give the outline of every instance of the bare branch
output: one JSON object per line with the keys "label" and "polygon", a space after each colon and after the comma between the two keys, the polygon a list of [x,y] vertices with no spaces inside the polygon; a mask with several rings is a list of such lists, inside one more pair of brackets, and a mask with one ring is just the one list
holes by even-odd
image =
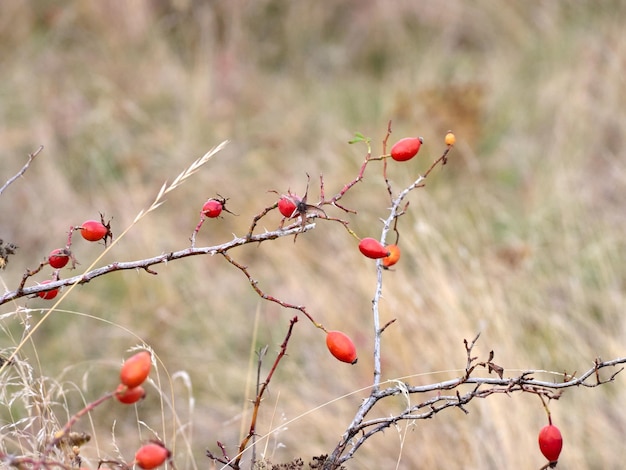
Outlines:
{"label": "bare branch", "polygon": [[[582,386],[591,388],[612,382],[619,373],[623,371],[624,367],[620,368],[605,379],[601,378],[599,373],[601,369],[613,367],[626,363],[626,357],[618,358],[608,361],[594,360],[594,366],[579,376],[565,376],[567,380],[561,383],[538,380],[533,377],[546,371],[529,369],[514,377],[470,377],[466,371],[475,372],[477,367],[485,367],[489,373],[494,372],[499,375],[499,371],[491,367],[494,352],[490,352],[488,361],[475,364],[476,358],[471,356],[471,351],[478,337],[471,342],[465,341],[465,345],[468,356],[468,365],[464,376],[454,379],[422,386],[410,386],[404,383],[398,385],[398,380],[389,380],[383,384],[392,383],[397,385],[372,392],[360,408],[355,418],[324,466],[328,470],[337,468],[352,457],[361,445],[370,437],[402,420],[414,421],[431,418],[439,412],[449,408],[457,408],[468,414],[465,405],[475,398],[485,398],[494,394],[508,394],[516,392],[532,393],[550,399],[559,399],[563,389]],[[403,412],[390,416],[365,420],[367,414],[377,402],[385,398],[402,394],[419,394],[437,392],[435,396],[417,404],[407,407]],[[467,385],[473,385],[472,389],[463,394],[458,388]],[[455,391],[455,395],[442,395],[440,391]]]}
{"label": "bare branch", "polygon": [[282,307],[299,311],[303,314],[318,328],[324,330],[323,326],[314,320],[314,318],[307,312],[306,307],[288,303],[266,293],[261,290],[258,286],[258,281],[252,277],[247,268],[247,267],[237,262],[229,255],[225,252],[221,252],[228,262],[240,270],[247,278],[254,291],[264,300],[276,303]]}
{"label": "bare branch", "polygon": [[36,151],[30,154],[28,160],[25,165],[21,168],[19,172],[8,180],[0,189],[0,196],[4,191],[4,190],[25,173],[28,169],[31,164],[43,149],[45,147],[40,146]]}

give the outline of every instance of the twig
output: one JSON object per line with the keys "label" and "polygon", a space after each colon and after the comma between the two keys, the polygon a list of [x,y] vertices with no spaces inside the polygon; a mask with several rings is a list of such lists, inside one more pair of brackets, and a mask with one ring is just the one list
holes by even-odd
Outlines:
{"label": "twig", "polygon": [[294,325],[298,321],[298,317],[294,316],[290,321],[289,327],[279,352],[265,380],[261,386],[254,402],[254,407],[249,430],[248,435],[244,438],[240,444],[237,457],[229,465],[234,469],[239,469],[239,463],[246,448],[250,440],[255,434],[257,418],[262,398],[281,359],[285,356],[289,340],[293,331]]}
{"label": "twig", "polygon": [[43,149],[45,147],[40,146],[36,151],[30,154],[28,160],[24,166],[20,170],[17,174],[10,178],[0,189],[0,196],[4,191],[4,190],[25,173],[28,169],[31,164]]}
{"label": "twig", "polygon": [[[257,371],[256,380],[256,388],[255,393],[257,397],[260,393],[261,385],[261,368],[262,370],[263,359],[267,353],[269,346],[265,345],[262,349],[258,351]],[[256,460],[256,438],[257,436],[255,432],[252,437],[252,454],[251,461],[253,464]]]}
{"label": "twig", "polygon": [[[383,176],[389,196],[393,203],[393,193],[390,182],[387,175],[387,159],[383,159]],[[392,122],[391,119],[388,123],[387,132],[382,142],[382,151],[385,156],[387,153],[387,144],[392,132]]]}
{"label": "twig", "polygon": [[98,399],[88,404],[82,409],[71,417],[62,429],[56,433],[54,437],[47,445],[45,451],[46,454],[50,452],[53,448],[57,446],[62,439],[70,432],[72,426],[83,416],[88,413],[107,400],[112,398],[116,392],[109,392]]}
{"label": "twig", "polygon": [[247,239],[251,239],[253,235],[254,229],[255,229],[258,222],[260,220],[272,210],[278,207],[278,202],[277,202],[273,204],[273,205],[266,208],[258,214],[254,216],[253,220],[246,236]]}
{"label": "twig", "polygon": [[241,271],[245,275],[255,292],[263,299],[276,303],[282,307],[299,311],[303,314],[317,327],[325,331],[325,328],[320,323],[316,322],[312,316],[307,311],[305,306],[301,306],[285,302],[262,291],[258,286],[258,281],[252,277],[247,268],[247,267],[239,263],[224,251],[220,253],[225,257],[227,261]]}

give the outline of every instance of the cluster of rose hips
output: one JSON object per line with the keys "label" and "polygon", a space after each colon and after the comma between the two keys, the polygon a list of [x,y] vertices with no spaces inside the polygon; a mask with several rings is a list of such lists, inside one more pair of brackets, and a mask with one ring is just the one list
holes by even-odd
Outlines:
{"label": "cluster of rose hips", "polygon": [[[547,467],[555,468],[563,446],[563,439],[560,431],[549,419],[549,424],[541,429],[538,438],[539,449],[548,461]],[[400,257],[400,251],[397,245],[389,245],[385,246],[376,239],[367,237],[360,240],[359,249],[364,256],[373,259],[381,259],[384,268],[388,268],[397,263]],[[329,332],[327,339],[327,345],[332,354],[340,360],[348,362],[353,358],[356,363],[356,352],[350,339],[341,332]],[[422,138],[409,137],[400,140],[391,148],[390,157],[397,161],[407,161],[414,157],[418,152],[423,142]],[[450,130],[445,137],[445,144],[451,146],[455,144],[456,138]]]}
{"label": "cluster of rose hips", "polygon": [[[400,248],[395,244],[385,245],[373,238],[367,237],[360,240],[358,247],[363,255],[371,259],[380,259],[384,269],[388,269],[400,260]],[[326,339],[326,343],[329,350],[334,357],[343,362],[353,364],[357,363],[357,352],[353,342],[345,333],[338,331],[328,331]],[[423,143],[422,137],[408,137],[399,140],[392,147],[389,155],[394,161],[402,162],[410,160],[417,155]],[[289,219],[306,214],[308,206],[305,200],[289,192],[287,195],[282,195],[277,204],[279,211],[285,218]],[[445,144],[450,147],[455,144],[456,138],[450,130],[445,137]]]}
{"label": "cluster of rose hips", "polygon": [[[538,438],[540,450],[549,462],[547,467],[555,468],[562,449],[563,441],[560,431],[550,420],[549,424],[543,427],[540,431]],[[384,245],[375,239],[367,237],[360,240],[359,249],[364,256],[373,259],[381,259],[384,268],[388,268],[397,263],[400,257],[400,251],[397,245]],[[341,332],[329,332],[327,338],[327,345],[333,355],[344,362],[356,362],[356,352],[350,339]],[[422,137],[410,137],[399,140],[391,149],[390,155],[393,160],[402,162],[410,160],[418,153],[423,142]],[[456,137],[450,130],[445,137],[445,144],[450,147],[456,143]]]}
{"label": "cluster of rose hips", "polygon": [[[377,240],[371,237],[367,237],[360,240],[358,247],[361,253],[365,256],[371,259],[382,259],[382,264],[384,268],[388,268],[396,264],[400,258],[400,250],[398,246],[394,244],[385,246]],[[341,331],[329,331],[327,334],[326,343],[329,350],[334,357],[343,362],[354,364],[357,362],[357,355],[355,346],[351,339]],[[407,161],[413,158],[418,153],[423,142],[422,137],[410,137],[399,140],[392,148],[390,154],[391,158],[397,161]],[[282,215],[286,217],[292,217],[298,213],[298,207],[293,201],[293,195],[292,198],[282,197],[278,204],[279,209]]]}
{"label": "cluster of rose hips", "polygon": [[[133,404],[145,398],[146,393],[142,385],[147,378],[151,369],[152,355],[146,350],[134,354],[123,363],[120,373],[120,383],[112,395],[122,404]],[[384,269],[388,269],[400,260],[400,248],[395,244],[385,245],[373,238],[367,237],[360,240],[358,247],[362,254],[371,259],[380,259]],[[555,468],[562,449],[563,441],[560,431],[551,421],[539,431],[538,442],[541,451],[548,461],[546,467]],[[152,441],[142,446],[136,453],[133,464],[145,470],[150,470],[158,467],[171,459],[171,452],[159,441]],[[355,345],[348,335],[340,331],[326,331],[326,344],[329,351],[339,361],[355,365],[358,359]],[[89,220],[79,226],[70,228],[70,241],[72,231],[79,230],[83,239],[93,242],[104,240],[105,244],[112,235],[109,223],[105,224],[101,216],[101,221]],[[305,217],[309,207],[306,203],[306,198],[301,198],[290,192],[281,196],[277,204],[278,210],[284,218],[291,219],[300,216]],[[400,140],[393,145],[389,155],[393,160],[401,162],[410,160],[418,153],[423,142],[422,137],[408,137]],[[192,237],[192,243],[206,218],[218,218],[223,211],[231,213],[225,206],[227,199],[219,196],[215,198],[209,198],[202,207],[200,219]],[[71,259],[73,268],[76,262],[70,250],[68,241],[68,246],[50,251],[47,262],[53,269],[62,269]],[[58,288],[50,291],[38,293],[39,297],[49,300],[55,298],[58,293]],[[455,144],[456,138],[452,132],[448,132],[445,137],[445,144],[451,146]],[[48,279],[41,284],[53,282]]]}
{"label": "cluster of rose hips", "polygon": [[137,402],[145,397],[145,391],[142,386],[143,382],[147,379],[151,368],[152,360],[150,352],[144,350],[137,353],[129,358],[124,362],[120,371],[120,383],[117,388],[115,394],[116,399],[122,403],[128,404],[132,404]]}
{"label": "cluster of rose hips", "polygon": [[[142,385],[147,379],[150,373],[152,365],[152,354],[146,350],[141,350],[125,360],[121,367],[119,376],[120,383],[115,390],[88,404],[80,411],[74,415],[62,430],[56,433],[55,437],[50,446],[51,449],[70,431],[71,427],[78,419],[113,397],[123,404],[133,404],[143,399],[146,394]],[[161,441],[151,440],[136,451],[132,464],[144,470],[152,470],[171,460],[172,454]],[[114,460],[101,460],[99,467],[104,463],[109,463],[121,468],[129,468],[128,464]],[[64,465],[57,463],[41,462],[39,466],[48,468],[53,466],[64,467]]]}
{"label": "cluster of rose hips", "polygon": [[[49,255],[46,262],[55,270],[63,268],[68,265],[69,261],[72,261],[72,268],[75,267],[76,261],[70,249],[72,235],[74,231],[79,231],[83,239],[92,242],[97,242],[103,240],[105,244],[113,237],[110,227],[110,222],[105,223],[101,214],[101,220],[88,220],[78,226],[71,226],[66,247],[52,250]],[[59,289],[51,289],[53,290],[39,292],[37,295],[41,298],[47,300],[53,299],[59,294]],[[40,284],[48,284],[59,278],[57,274],[53,280],[45,280]]]}
{"label": "cluster of rose hips", "polygon": [[[120,383],[117,388],[114,395],[119,402],[126,404],[133,404],[143,399],[146,394],[142,385],[149,375],[152,363],[152,357],[149,351],[144,350],[135,354],[126,360],[123,364],[120,371]],[[153,441],[139,448],[135,455],[134,463],[139,467],[145,470],[150,470],[158,467],[171,458],[171,453],[160,441]]]}

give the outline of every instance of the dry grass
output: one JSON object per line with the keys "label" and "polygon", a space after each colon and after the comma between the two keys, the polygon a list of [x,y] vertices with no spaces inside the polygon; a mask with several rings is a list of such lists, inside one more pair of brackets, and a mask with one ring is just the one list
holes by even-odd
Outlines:
{"label": "dry grass", "polygon": [[[355,130],[372,136],[377,150],[388,120],[394,119],[394,138],[415,133],[425,136],[422,159],[391,175],[398,190],[441,152],[444,130],[454,128],[459,141],[449,165],[432,175],[427,188],[411,193],[409,214],[400,219],[402,262],[385,276],[383,319],[399,319],[384,335],[384,379],[413,375],[412,383],[427,383],[456,375],[465,362],[462,340],[482,331],[478,352],[496,351],[496,360],[509,369],[541,368],[574,372],[588,368],[594,358],[624,356],[626,272],[623,265],[626,181],[624,150],[626,126],[624,7],[620,2],[535,2],[514,7],[488,2],[379,2],[373,0],[317,4],[264,0],[250,4],[232,0],[211,2],[85,2],[51,6],[44,2],[1,2],[0,11],[2,182],[19,170],[30,151],[46,146],[36,164],[0,198],[0,237],[21,246],[0,278],[11,289],[24,271],[65,241],[66,228],[105,211],[118,234],[149,206],[161,185],[226,138],[232,143],[138,223],[103,261],[138,259],[187,246],[203,201],[217,193],[230,197],[229,208],[239,215],[205,223],[197,244],[215,244],[245,232],[252,216],[275,201],[270,190],[303,192],[307,173],[325,175],[327,193],[334,193],[357,174],[364,149],[345,145]],[[10,423],[33,419],[31,433],[56,421],[41,422],[31,400],[43,396],[59,404],[51,407],[58,420],[116,384],[115,371],[127,348],[145,340],[164,362],[158,373],[167,400],[174,394],[178,422],[155,391],[139,408],[141,424],[129,409],[98,409],[81,428],[95,435],[83,456],[131,457],[139,439],[152,437],[151,429],[176,447],[178,469],[208,466],[203,451],[220,439],[232,453],[248,419],[251,351],[269,343],[269,354],[276,353],[292,313],[260,301],[242,276],[222,259],[206,257],[168,264],[155,278],[144,273],[116,273],[74,290],[20,352],[22,366],[4,371],[5,393],[29,390],[34,393],[0,410],[4,449],[27,452],[34,443],[11,432]],[[317,229],[292,241],[286,239],[234,251],[268,293],[306,307],[324,326],[349,332],[358,343],[361,358],[355,368],[339,365],[327,354],[320,331],[305,322],[297,323],[287,360],[281,364],[261,411],[259,434],[279,429],[258,448],[278,462],[330,452],[355,410],[371,378],[371,299],[375,282],[373,265],[356,253],[354,241],[339,225],[319,223]],[[347,468],[397,468],[442,468],[539,468],[542,464],[535,437],[546,417],[536,397],[516,396],[473,402],[468,417],[456,411],[375,437]],[[615,384],[592,390],[571,390],[551,407],[566,441],[561,463],[564,468],[622,468],[625,421],[623,376]],[[360,211],[351,221],[360,236],[377,236],[386,206],[384,186],[370,170],[344,202]],[[46,309],[42,301],[28,300],[2,309],[3,345],[10,350],[41,316],[37,309],[24,314],[17,306]],[[76,255],[85,268],[100,248],[76,245]],[[400,401],[380,410],[381,415],[399,409]]]}

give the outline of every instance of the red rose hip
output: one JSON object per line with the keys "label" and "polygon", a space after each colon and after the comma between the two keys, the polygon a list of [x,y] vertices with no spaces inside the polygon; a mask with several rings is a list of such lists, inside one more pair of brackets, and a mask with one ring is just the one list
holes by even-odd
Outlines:
{"label": "red rose hip", "polygon": [[51,267],[55,269],[59,269],[65,267],[69,261],[70,257],[70,252],[66,249],[55,249],[49,254],[48,258],[48,262]]}
{"label": "red rose hip", "polygon": [[145,470],[150,470],[158,467],[164,463],[171,455],[170,451],[163,445],[159,443],[150,443],[141,447],[135,454],[135,463],[141,468]]}
{"label": "red rose hip", "polygon": [[563,441],[560,431],[556,426],[550,424],[543,427],[540,431],[538,438],[539,447],[543,455],[551,462],[557,462],[562,449]]}
{"label": "red rose hip", "polygon": [[120,402],[126,404],[133,404],[145,398],[146,394],[145,390],[142,386],[138,386],[133,388],[129,388],[123,384],[119,384],[115,392],[115,398]]}
{"label": "red rose hip", "polygon": [[82,236],[85,240],[95,242],[106,238],[111,236],[110,228],[101,222],[94,220],[88,220],[83,223],[79,228],[80,232]]}
{"label": "red rose hip", "polygon": [[[37,293],[37,297],[38,296],[43,299],[47,300],[51,300],[55,298],[58,294],[59,290],[57,287],[57,289],[53,289],[48,291],[44,291]],[[46,280],[41,282],[41,285],[48,284],[52,282],[51,280]]]}
{"label": "red rose hip", "polygon": [[409,160],[415,156],[418,152],[424,140],[420,137],[408,137],[400,140],[393,145],[391,149],[391,156],[394,160],[399,161],[405,161]]}
{"label": "red rose hip", "polygon": [[216,199],[210,199],[205,202],[202,208],[202,214],[207,217],[214,218],[218,217],[221,213],[224,207],[224,202]]}
{"label": "red rose hip", "polygon": [[359,249],[363,255],[369,258],[373,259],[384,258],[390,255],[389,249],[381,244],[380,242],[373,238],[368,237],[362,239],[359,244]]}
{"label": "red rose hip", "polygon": [[147,378],[151,369],[152,361],[150,352],[144,350],[137,353],[126,360],[121,367],[120,378],[121,383],[131,389],[137,387],[143,383]]}
{"label": "red rose hip", "polygon": [[278,207],[279,211],[283,216],[287,218],[291,218],[297,215],[297,205],[292,199],[297,197],[295,196],[290,197],[286,196],[282,196],[278,202]]}
{"label": "red rose hip", "polygon": [[339,331],[329,331],[327,334],[326,341],[327,347],[332,355],[340,361],[351,364],[355,364],[358,360],[357,355],[356,348],[352,340],[345,334]]}

